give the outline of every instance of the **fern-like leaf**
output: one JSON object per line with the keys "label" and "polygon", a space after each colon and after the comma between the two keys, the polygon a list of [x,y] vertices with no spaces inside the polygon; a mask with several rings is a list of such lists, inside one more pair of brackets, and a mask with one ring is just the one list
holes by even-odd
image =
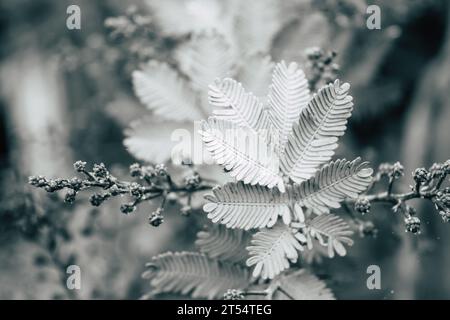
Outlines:
{"label": "fern-like leaf", "polygon": [[289,261],[295,263],[298,258],[298,250],[302,250],[303,248],[299,241],[296,239],[294,231],[290,227],[283,224],[278,224],[270,229],[263,229],[254,235],[250,246],[247,248],[251,257],[247,261],[247,267],[255,266],[252,276],[257,277],[261,276],[264,279],[272,279],[284,270],[289,268]]}
{"label": "fern-like leaf", "polygon": [[180,78],[177,72],[164,63],[160,63],[155,61],[151,61],[140,70],[134,71],[132,75],[133,84],[136,95],[140,100],[148,109],[153,110],[155,114],[165,119],[177,121],[184,121],[188,120],[193,121],[203,118],[203,114],[197,106],[196,94],[190,89],[185,80]]}
{"label": "fern-like leaf", "polygon": [[237,229],[229,229],[222,225],[214,225],[205,230],[197,233],[197,239],[195,243],[201,252],[213,259],[217,259],[223,261],[228,261],[234,263],[244,262],[248,255],[246,248],[250,242],[251,234],[245,231]]}
{"label": "fern-like leaf", "polygon": [[[307,270],[301,268],[300,270],[283,275],[282,275],[277,279],[272,282],[272,287],[274,287],[275,294],[273,296],[273,300],[285,300],[293,297],[296,300],[336,300],[331,290],[327,288],[326,283],[318,278]],[[284,290],[275,290],[278,287]],[[286,293],[290,296],[288,297],[285,293]]]}
{"label": "fern-like leaf", "polygon": [[247,287],[249,279],[247,270],[238,265],[224,262],[209,258],[203,254],[194,252],[168,252],[154,257],[152,261],[146,265],[148,269],[143,275],[144,279],[149,279],[153,294],[166,293],[180,293],[184,295],[190,294],[193,298],[207,298],[212,299],[222,297],[224,293],[229,289]]}
{"label": "fern-like leaf", "polygon": [[264,139],[257,135],[249,129],[239,127],[230,122],[211,118],[207,122],[203,120],[201,134],[207,149],[218,164],[224,165],[226,170],[230,171],[230,175],[247,184],[266,186],[270,188],[277,186],[283,193],[285,189],[282,177],[278,175],[279,171],[279,164],[278,158],[271,148]]}
{"label": "fern-like leaf", "polygon": [[[353,232],[348,224],[341,218],[335,215],[329,214],[316,217],[306,225],[310,235],[318,240],[320,244],[328,248],[328,254],[330,258],[333,258],[336,253],[341,256],[346,256],[346,250],[343,244],[353,245],[353,240],[349,236],[353,235]],[[312,240],[308,240],[310,246]]]}
{"label": "fern-like leaf", "polygon": [[301,112],[307,105],[310,99],[308,83],[304,73],[295,62],[288,65],[283,61],[276,65],[273,74],[272,83],[269,89],[268,97],[270,118],[274,126],[277,130],[278,138],[278,154],[282,154],[292,129],[292,125],[298,121]]}
{"label": "fern-like leaf", "polygon": [[[176,130],[180,128],[188,128],[189,124],[184,124],[172,121],[165,121],[159,117],[151,116],[147,116],[140,119],[133,121],[125,131],[125,135],[124,144],[127,150],[137,159],[152,163],[163,163],[170,159],[172,155],[172,149],[176,146],[175,142],[171,141],[171,134]],[[178,155],[180,158],[189,155],[182,155],[181,153]],[[158,153],[154,151],[158,149]]]}
{"label": "fern-like leaf", "polygon": [[337,146],[338,137],[343,135],[346,129],[347,120],[350,116],[353,107],[352,98],[348,93],[350,86],[348,83],[340,84],[339,79],[333,83],[328,85],[321,89],[313,97],[306,108],[301,111],[299,122],[293,125],[293,129],[288,142],[286,149],[281,158],[281,168],[284,173],[291,178],[294,182],[299,183],[309,178],[314,175],[320,165],[330,160]]}
{"label": "fern-like leaf", "polygon": [[297,194],[298,204],[311,209],[314,213],[318,214],[329,213],[331,208],[339,208],[341,202],[347,198],[356,198],[358,194],[366,190],[372,179],[373,170],[367,167],[367,162],[361,162],[360,157],[352,161],[348,161],[344,159],[337,160],[326,165],[319,171],[317,172],[315,176],[295,187]]}
{"label": "fern-like leaf", "polygon": [[217,187],[212,190],[214,195],[205,196],[209,203],[205,204],[203,210],[208,213],[208,217],[212,222],[224,224],[229,228],[239,228],[247,230],[254,228],[272,227],[276,222],[279,215],[287,225],[291,220],[291,215],[289,207],[290,192],[282,193],[275,189],[269,189],[264,187],[247,185],[240,183],[228,183],[221,187]]}
{"label": "fern-like leaf", "polygon": [[215,118],[232,122],[239,126],[251,129],[256,133],[263,128],[266,121],[264,119],[265,115],[262,102],[255,96],[251,93],[246,93],[241,83],[229,78],[222,80],[217,79],[213,84],[209,86],[209,103],[216,108],[213,112]]}
{"label": "fern-like leaf", "polygon": [[192,39],[179,47],[176,52],[175,57],[179,64],[180,70],[191,79],[193,87],[200,92],[205,92],[210,84],[217,78],[225,78],[231,74],[235,61],[233,52],[225,37],[215,32],[203,33],[194,35]]}

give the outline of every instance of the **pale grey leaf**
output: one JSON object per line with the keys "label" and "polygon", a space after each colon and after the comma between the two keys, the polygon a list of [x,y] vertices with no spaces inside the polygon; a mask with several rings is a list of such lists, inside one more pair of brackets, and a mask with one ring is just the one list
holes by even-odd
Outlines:
{"label": "pale grey leaf", "polygon": [[153,110],[155,114],[165,119],[177,121],[192,121],[204,118],[201,110],[198,106],[197,96],[184,79],[180,78],[176,71],[167,65],[168,64],[152,61],[143,66],[142,70],[137,70],[133,72],[132,77],[135,94],[148,109]]}
{"label": "pale grey leaf", "polygon": [[264,279],[272,279],[283,271],[289,268],[289,262],[295,263],[298,258],[298,250],[303,250],[302,246],[297,240],[294,235],[294,231],[288,226],[284,224],[276,224],[273,228],[267,229],[263,229],[254,235],[248,250],[251,257],[246,261],[249,267],[254,266],[253,275],[255,277],[260,277]]}
{"label": "pale grey leaf", "polygon": [[329,213],[331,208],[339,208],[341,202],[348,198],[357,198],[360,193],[366,190],[372,180],[373,169],[369,168],[367,162],[361,162],[360,157],[352,161],[348,161],[344,159],[337,160],[326,165],[311,178],[294,187],[297,193],[298,205],[304,206],[311,209],[314,213],[318,214]]}
{"label": "pale grey leaf", "polygon": [[337,147],[338,137],[342,136],[345,132],[348,118],[350,117],[353,107],[352,98],[348,93],[350,86],[348,83],[340,84],[339,79],[334,82],[320,89],[318,93],[314,95],[307,107],[302,110],[299,121],[293,125],[293,129],[291,134],[285,151],[280,159],[281,167],[282,171],[291,178],[294,182],[299,183],[311,177],[323,163],[328,162],[334,154],[334,151]]}
{"label": "pale grey leaf", "polygon": [[254,228],[272,227],[277,222],[278,216],[281,216],[286,223],[290,223],[291,219],[291,215],[289,207],[292,192],[281,193],[276,189],[269,189],[265,187],[246,185],[241,182],[238,183],[228,183],[221,187],[217,187],[213,189],[213,196],[207,196],[208,203],[204,205],[203,210],[208,213],[208,217],[212,222],[224,224],[229,228],[238,228],[248,230]]}
{"label": "pale grey leaf", "polygon": [[142,275],[144,279],[149,279],[153,294],[166,293],[179,293],[185,295],[189,294],[194,298],[205,298],[214,299],[221,298],[228,289],[232,289],[246,287],[249,281],[247,270],[238,265],[225,262],[219,262],[218,260],[209,258],[204,254],[193,252],[168,252],[154,257],[150,263],[146,264],[147,270]]}

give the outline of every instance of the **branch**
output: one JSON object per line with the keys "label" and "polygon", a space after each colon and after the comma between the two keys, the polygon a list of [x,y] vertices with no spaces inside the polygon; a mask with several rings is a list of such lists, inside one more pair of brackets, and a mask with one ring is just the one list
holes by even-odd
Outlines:
{"label": "branch", "polygon": [[[383,176],[388,177],[388,182],[387,191],[374,194],[367,194],[363,195],[357,199],[348,199],[345,204],[348,209],[348,204],[353,204],[356,211],[364,214],[370,212],[371,203],[386,203],[391,205],[394,212],[403,214],[406,226],[406,230],[415,233],[420,233],[420,219],[414,216],[416,212],[414,208],[407,204],[408,201],[414,199],[425,199],[431,201],[435,206],[444,221],[449,223],[450,219],[450,188],[441,188],[446,178],[450,173],[450,159],[443,163],[435,163],[427,170],[424,168],[418,168],[413,173],[414,185],[411,186],[412,191],[404,193],[392,193],[394,182],[398,179],[403,176],[403,166],[398,162],[392,165],[388,164],[384,164],[380,165],[379,170],[375,176],[373,184],[380,181]],[[369,191],[373,188],[369,188]]]}
{"label": "branch", "polygon": [[[103,189],[104,193],[93,193],[90,197],[90,203],[94,206],[99,206],[106,200],[112,197],[127,195],[131,197],[132,201],[122,204],[120,207],[121,212],[127,214],[135,211],[138,205],[144,202],[161,198],[161,204],[159,208],[149,216],[149,223],[154,226],[159,226],[163,221],[162,213],[169,194],[177,196],[186,196],[190,197],[192,193],[211,189],[213,185],[207,182],[202,181],[201,177],[194,170],[193,174],[185,178],[184,184],[180,185],[175,184],[165,166],[161,164],[154,166],[142,166],[138,164],[134,164],[130,166],[130,175],[135,178],[140,182],[123,181],[118,179],[110,173],[103,163],[94,165],[91,172],[86,167],[86,162],[80,161],[74,162],[74,167],[77,172],[85,177],[82,179],[75,177],[68,179],[48,179],[42,176],[33,176],[29,177],[29,183],[34,186],[45,190],[50,193],[63,190],[67,190],[65,197],[65,202],[72,203],[76,200],[77,195],[82,191],[93,189]],[[184,211],[188,210],[184,207]]]}

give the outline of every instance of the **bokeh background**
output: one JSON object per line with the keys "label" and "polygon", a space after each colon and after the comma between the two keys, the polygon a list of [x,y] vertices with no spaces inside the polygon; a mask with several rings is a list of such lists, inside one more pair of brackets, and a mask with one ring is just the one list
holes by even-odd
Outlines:
{"label": "bokeh background", "polygon": [[[92,163],[103,162],[119,176],[126,176],[127,166],[136,161],[123,146],[124,130],[132,120],[151,113],[139,104],[132,91],[131,72],[150,59],[168,60],[172,51],[186,39],[164,34],[152,18],[164,1],[146,1],[92,0],[57,1],[51,0],[2,0],[0,7],[0,299],[136,299],[149,290],[147,283],[140,278],[145,262],[162,251],[191,249],[199,226],[197,221],[179,215],[179,207],[173,206],[161,228],[152,228],[147,224],[148,207],[128,217],[119,212],[119,201],[109,201],[100,208],[90,207],[87,198],[78,199],[75,205],[64,204],[59,196],[32,189],[26,182],[29,175],[41,174],[51,177],[73,176],[72,162],[79,159]],[[340,0],[293,0],[275,2],[281,13],[282,28],[271,41],[270,52],[274,60],[303,61],[305,49],[316,46],[338,52],[339,78],[351,83],[356,109],[337,155],[349,158],[361,156],[375,167],[380,163],[400,161],[405,167],[405,184],[396,186],[400,190],[407,190],[411,170],[450,158],[450,4],[444,0],[400,0],[390,1]],[[423,223],[420,237],[405,233],[401,219],[382,206],[376,206],[365,219],[372,220],[379,230],[377,237],[354,238],[356,243],[347,257],[324,261],[314,269],[341,299],[450,299],[450,225],[443,223],[433,208],[419,202],[415,204]],[[65,266],[76,263],[82,269],[82,289],[74,292],[65,288]],[[382,290],[368,290],[366,286],[366,267],[372,264],[380,265],[382,274]],[[82,9],[81,30],[67,30],[66,25],[66,8],[75,3]],[[366,26],[366,7],[376,3],[381,9],[381,30],[369,30]],[[202,10],[202,5],[211,6],[212,0],[171,0],[181,10]],[[144,29],[135,29],[123,19],[137,14],[147,18]],[[121,18],[105,24],[105,20],[112,17]],[[223,0],[220,5],[237,0]]]}

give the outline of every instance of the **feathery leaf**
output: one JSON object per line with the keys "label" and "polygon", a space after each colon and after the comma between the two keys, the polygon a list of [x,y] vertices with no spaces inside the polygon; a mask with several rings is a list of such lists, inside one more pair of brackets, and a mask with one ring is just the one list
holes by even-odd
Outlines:
{"label": "feathery leaf", "polygon": [[[124,144],[127,150],[137,159],[152,163],[163,163],[167,161],[171,158],[173,148],[176,144],[170,138],[172,133],[181,127],[187,127],[189,124],[182,124],[178,122],[166,121],[154,116],[147,116],[143,118],[133,121],[125,131],[125,135]],[[183,155],[179,154],[180,158],[184,158]]]}
{"label": "feathery leaf", "polygon": [[143,278],[149,279],[152,287],[152,293],[157,294],[166,292],[175,293],[180,293],[185,295],[190,293],[193,298],[220,298],[229,289],[247,287],[249,278],[246,270],[238,265],[211,259],[201,253],[191,252],[168,252],[154,257],[151,262],[146,265],[148,270],[143,273]]}
{"label": "feathery leaf", "polygon": [[337,160],[326,165],[312,178],[294,187],[297,193],[298,204],[309,208],[317,214],[329,213],[330,208],[339,208],[341,202],[347,198],[356,198],[358,194],[366,190],[372,179],[372,169],[367,167],[367,162],[361,162],[360,157],[352,161],[348,161],[344,159]]}
{"label": "feathery leaf", "polygon": [[132,75],[133,84],[136,95],[147,108],[154,111],[156,115],[166,119],[176,121],[197,120],[203,117],[202,113],[197,106],[196,95],[189,87],[185,80],[181,79],[177,73],[165,63],[160,63],[155,61],[151,61],[142,68],[144,69],[134,71]]}
{"label": "feathery leaf", "polygon": [[248,255],[246,248],[250,242],[251,234],[245,231],[237,229],[229,229],[222,225],[212,225],[207,230],[198,232],[197,235],[197,239],[195,243],[201,252],[207,255],[211,258],[234,263],[244,262]]}
{"label": "feathery leaf", "polygon": [[217,79],[213,84],[209,86],[209,100],[210,104],[217,108],[213,111],[215,118],[232,122],[239,126],[251,129],[256,133],[259,130],[264,128],[264,110],[262,102],[255,96],[251,93],[246,93],[241,83],[229,78],[221,80]]}
{"label": "feathery leaf", "polygon": [[[329,214],[316,217],[306,225],[310,236],[316,238],[320,244],[328,248],[328,254],[330,258],[333,258],[336,253],[341,256],[346,256],[346,250],[343,244],[353,245],[353,241],[350,237],[353,233],[348,224],[341,218],[332,214]],[[311,246],[311,239],[308,239],[308,245]]]}
{"label": "feathery leaf", "polygon": [[200,92],[205,92],[210,84],[217,78],[224,78],[231,74],[235,61],[234,56],[229,44],[223,36],[215,32],[203,33],[194,35],[191,40],[179,46],[176,52],[175,57],[179,64],[181,71],[191,79],[193,87]]}
{"label": "feathery leaf", "polygon": [[313,97],[306,108],[301,111],[299,122],[294,124],[286,149],[281,158],[281,168],[283,172],[291,178],[294,182],[299,183],[309,178],[314,175],[320,165],[330,160],[337,146],[338,137],[343,135],[346,129],[347,119],[350,115],[353,107],[352,98],[348,93],[350,86],[348,83],[340,84],[339,79],[333,83],[328,85],[321,89]]}
{"label": "feathery leaf", "polygon": [[291,214],[289,208],[289,200],[290,192],[282,193],[275,189],[269,189],[264,187],[247,185],[239,182],[237,183],[228,183],[221,187],[217,187],[213,189],[214,196],[210,195],[205,197],[210,202],[204,205],[203,210],[208,213],[208,217],[212,222],[224,224],[229,228],[239,228],[247,230],[254,228],[272,227],[276,222],[280,215],[286,224],[291,222]]}
{"label": "feathery leaf", "polygon": [[301,245],[296,238],[293,230],[284,224],[278,224],[270,229],[263,229],[254,235],[250,246],[247,248],[251,257],[247,261],[247,266],[251,267],[251,266],[255,265],[253,272],[253,276],[256,277],[260,276],[264,279],[272,279],[281,272],[289,267],[289,261],[295,263],[298,258],[298,251],[303,249]]}
{"label": "feathery leaf", "polygon": [[[282,275],[277,279],[272,282],[272,286],[281,287],[288,295],[296,300],[336,300],[331,290],[327,288],[326,283],[318,278],[307,270],[301,268],[300,270],[283,275]],[[273,297],[274,300],[283,300],[290,299],[281,290],[275,290]]]}
{"label": "feathery leaf", "polygon": [[267,145],[265,140],[247,128],[239,127],[230,122],[211,118],[207,121],[203,121],[201,134],[207,149],[218,164],[224,165],[226,170],[230,171],[230,175],[247,184],[266,186],[270,188],[277,186],[283,193],[285,189],[282,177],[278,175],[279,171],[279,164],[278,158],[270,146]]}
{"label": "feathery leaf", "polygon": [[283,61],[277,64],[273,72],[272,83],[269,89],[268,99],[270,119],[277,131],[278,137],[277,148],[278,146],[278,154],[282,154],[292,129],[292,125],[298,121],[301,112],[307,105],[310,99],[308,82],[303,71],[299,69],[297,64],[293,62],[288,65]]}

